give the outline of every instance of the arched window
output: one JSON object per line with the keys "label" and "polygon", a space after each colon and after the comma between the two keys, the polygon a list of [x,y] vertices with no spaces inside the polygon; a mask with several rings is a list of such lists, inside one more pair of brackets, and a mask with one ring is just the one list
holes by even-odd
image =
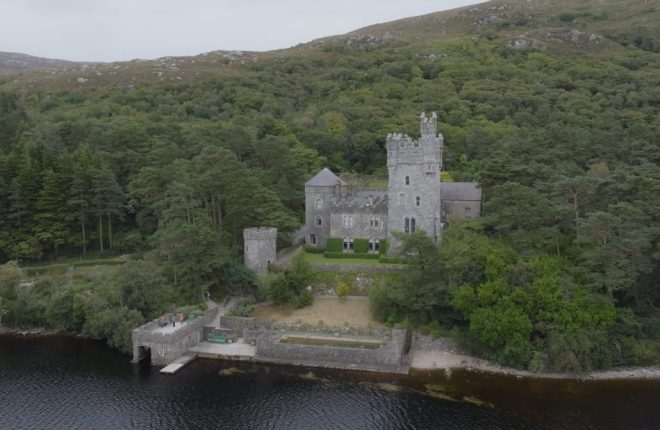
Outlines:
{"label": "arched window", "polygon": [[378,253],[379,251],[379,239],[370,239],[368,245],[368,252],[371,253]]}
{"label": "arched window", "polygon": [[410,185],[410,178],[411,177],[407,176],[405,178],[405,185]]}
{"label": "arched window", "polygon": [[354,249],[353,242],[353,238],[350,238],[346,237],[344,238],[343,239],[343,252],[353,252],[353,247]]}
{"label": "arched window", "polygon": [[322,209],[323,203],[322,199],[320,197],[316,199],[315,204],[316,209],[318,210]]}
{"label": "arched window", "polygon": [[318,216],[316,218],[316,225],[318,226],[322,226],[323,224],[323,222],[322,217]]}
{"label": "arched window", "polygon": [[416,196],[416,206],[420,206],[421,198],[420,196]]}
{"label": "arched window", "polygon": [[416,230],[416,221],[414,217],[410,218],[405,216],[404,221],[404,232],[407,233],[414,233]]}

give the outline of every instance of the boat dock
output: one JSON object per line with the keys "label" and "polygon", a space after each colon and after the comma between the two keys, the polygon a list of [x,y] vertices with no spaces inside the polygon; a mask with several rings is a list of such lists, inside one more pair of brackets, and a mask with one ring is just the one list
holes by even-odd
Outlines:
{"label": "boat dock", "polygon": [[178,358],[171,363],[160,370],[160,373],[165,374],[173,374],[177,372],[184,367],[196,359],[197,357],[196,355],[188,353]]}

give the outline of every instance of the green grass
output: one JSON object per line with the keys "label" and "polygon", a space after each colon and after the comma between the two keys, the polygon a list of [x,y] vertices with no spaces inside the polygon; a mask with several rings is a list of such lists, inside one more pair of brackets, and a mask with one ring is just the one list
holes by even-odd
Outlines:
{"label": "green grass", "polygon": [[378,259],[345,258],[327,258],[322,254],[316,254],[305,252],[303,251],[304,259],[309,263],[332,264],[344,264],[367,265],[371,265],[376,266],[380,264]]}
{"label": "green grass", "polygon": [[376,179],[370,180],[366,182],[366,188],[371,189],[387,189],[388,187],[388,180],[389,179],[386,178],[382,179]]}

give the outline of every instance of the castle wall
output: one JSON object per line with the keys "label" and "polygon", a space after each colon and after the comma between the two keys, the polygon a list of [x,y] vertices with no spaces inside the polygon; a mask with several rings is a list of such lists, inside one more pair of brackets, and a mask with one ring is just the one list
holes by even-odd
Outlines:
{"label": "castle wall", "polygon": [[[371,208],[359,208],[352,211],[339,211],[330,215],[330,237],[376,239],[385,239],[387,236],[387,213],[384,211],[375,211]],[[345,216],[350,216],[352,226],[346,226],[344,220]],[[378,219],[378,226],[372,226],[370,222],[372,218]]]}
{"label": "castle wall", "polygon": [[404,135],[392,134],[388,135],[386,145],[388,152],[387,162],[389,175],[388,200],[388,241],[390,245],[388,254],[395,254],[400,241],[392,233],[399,232],[406,233],[406,219],[409,220],[408,231],[412,233],[412,220],[414,219],[414,231],[423,230],[433,238],[438,244],[441,234],[440,175],[443,139],[441,135],[436,134],[437,128],[435,113],[429,118],[422,114],[420,121],[421,136],[419,140],[414,140]]}
{"label": "castle wall", "polygon": [[442,217],[446,222],[449,216],[457,216],[461,218],[471,219],[475,219],[479,217],[481,212],[481,201],[454,200],[442,200]]}
{"label": "castle wall", "polygon": [[[306,241],[307,245],[315,247],[323,248],[328,237],[331,237],[330,232],[330,218],[334,207],[331,200],[335,192],[335,187],[305,186],[305,219]],[[315,243],[310,239],[310,235],[314,235]],[[321,221],[321,225],[317,225],[319,217]]]}
{"label": "castle wall", "polygon": [[263,273],[267,270],[268,265],[276,262],[276,247],[277,229],[265,227],[259,228],[248,228],[244,229],[244,262],[245,266],[253,270],[257,273]]}

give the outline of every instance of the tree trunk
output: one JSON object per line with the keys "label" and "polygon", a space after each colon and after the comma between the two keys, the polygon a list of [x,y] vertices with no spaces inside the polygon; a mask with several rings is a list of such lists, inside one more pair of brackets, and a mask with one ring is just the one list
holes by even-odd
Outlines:
{"label": "tree trunk", "polygon": [[85,219],[84,202],[82,193],[80,193],[81,209],[81,228],[82,232],[83,248],[83,255],[86,255],[86,238],[85,223]]}
{"label": "tree trunk", "polygon": [[101,213],[99,211],[99,217],[98,215],[99,224],[98,222],[99,228],[99,248],[101,252],[104,251],[103,229],[103,218]]}
{"label": "tree trunk", "polygon": [[573,195],[573,200],[575,219],[576,240],[576,244],[579,249],[580,247],[580,240],[579,219],[579,210],[578,191],[576,190],[572,193]]}
{"label": "tree trunk", "polygon": [[108,233],[108,249],[112,249],[113,245],[112,229],[111,214],[111,213],[108,209],[107,213]]}

